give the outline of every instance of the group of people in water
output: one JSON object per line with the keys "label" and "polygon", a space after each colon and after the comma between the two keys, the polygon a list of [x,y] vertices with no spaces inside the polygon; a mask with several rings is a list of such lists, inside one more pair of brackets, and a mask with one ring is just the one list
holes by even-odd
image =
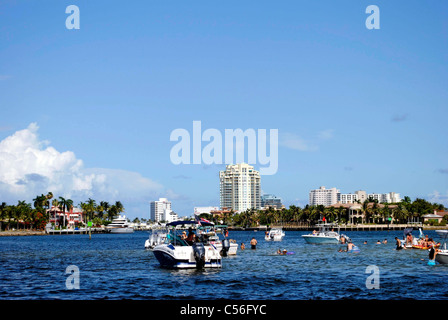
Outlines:
{"label": "group of people in water", "polygon": [[[423,248],[429,248],[429,260],[428,265],[435,265],[435,257],[437,253],[436,243],[431,237],[430,239],[427,234],[424,238],[418,240],[418,246],[421,246]],[[407,246],[414,244],[414,240],[413,235],[409,233],[406,237],[403,245],[402,240],[395,236],[396,246],[396,250],[406,249]],[[340,244],[347,244],[346,249],[340,248],[337,252],[348,252],[360,249],[350,240],[342,236],[340,240]],[[189,228],[188,236],[185,231],[182,232],[181,239],[186,241],[190,245],[197,241],[198,241],[198,236],[193,232],[192,228]],[[258,242],[253,236],[250,242],[250,244],[252,250],[256,249]],[[276,254],[281,255],[285,255],[289,252],[285,249],[282,250],[278,249]],[[378,240],[375,244],[387,244],[387,238],[382,241]],[[243,241],[240,246],[241,250],[245,250],[245,245]],[[226,229],[226,236],[228,236],[228,232]],[[367,244],[367,241],[364,241],[364,244]]]}
{"label": "group of people in water", "polygon": [[[403,245],[402,240],[401,240],[397,237],[395,237],[396,243],[396,250],[406,249],[409,246],[413,246],[414,244],[414,239],[412,235],[408,234],[405,239]],[[417,247],[425,248],[436,247],[437,243],[431,238],[428,237],[428,235],[425,235],[425,238],[422,238],[417,241]]]}
{"label": "group of people in water", "polygon": [[[256,239],[253,237],[250,242],[251,248],[251,249],[255,250],[258,243]],[[245,244],[242,242],[240,246],[242,251],[243,250],[245,249]]]}

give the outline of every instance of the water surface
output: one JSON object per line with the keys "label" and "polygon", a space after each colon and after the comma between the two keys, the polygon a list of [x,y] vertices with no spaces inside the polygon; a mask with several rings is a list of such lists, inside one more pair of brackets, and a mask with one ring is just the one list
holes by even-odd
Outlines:
{"label": "water surface", "polygon": [[[89,299],[193,299],[282,300],[315,299],[333,300],[348,299],[373,299],[386,300],[393,299],[444,300],[448,298],[448,265],[427,266],[428,252],[421,250],[394,250],[394,236],[402,237],[402,231],[356,231],[346,233],[362,251],[358,253],[338,252],[339,245],[308,245],[300,236],[307,232],[287,231],[283,242],[265,242],[263,232],[235,231],[230,233],[230,238],[246,244],[246,250],[239,249],[237,256],[223,257],[223,268],[218,270],[168,270],[160,267],[152,252],[143,248],[149,232],[140,231],[133,234],[93,234],[91,241],[87,235],[32,236],[22,237],[0,237],[0,299]],[[66,268],[70,265],[76,265],[80,271],[80,290],[70,290],[66,289]],[[368,289],[365,282],[372,272],[366,273],[366,268],[372,264],[379,268],[379,289]],[[256,250],[250,250],[249,241],[254,236],[259,242]],[[296,254],[281,256],[275,254],[277,249],[286,249]],[[438,239],[435,231],[427,231],[428,236]],[[376,244],[377,240],[388,239],[388,244]]]}

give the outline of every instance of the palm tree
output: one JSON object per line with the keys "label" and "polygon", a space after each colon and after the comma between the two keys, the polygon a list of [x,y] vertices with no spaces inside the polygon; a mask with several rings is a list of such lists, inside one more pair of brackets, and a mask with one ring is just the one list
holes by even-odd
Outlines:
{"label": "palm tree", "polygon": [[53,199],[52,204],[53,210],[50,209],[50,213],[52,210],[54,213],[54,219],[56,225],[56,212],[54,212],[58,209],[60,209],[60,205],[58,200],[57,199]]}
{"label": "palm tree", "polygon": [[36,197],[37,198],[33,199],[34,203],[34,207],[37,208],[44,208],[46,205],[47,199],[45,195],[41,194],[40,196],[36,196]]}
{"label": "palm tree", "polygon": [[47,207],[48,219],[49,221],[49,215],[50,215],[49,211],[50,207],[50,201],[53,197],[53,193],[52,192],[48,192],[46,196],[46,203]]}
{"label": "palm tree", "polygon": [[115,218],[118,213],[118,211],[116,205],[112,205],[107,212],[108,216],[108,219],[111,221]]}
{"label": "palm tree", "polygon": [[7,214],[7,206],[6,202],[2,202],[0,206],[0,233],[2,230],[2,223],[5,218],[6,218]]}
{"label": "palm tree", "polygon": [[325,208],[325,216],[329,217],[327,219],[329,222],[333,222],[337,217],[336,210],[336,208],[332,206],[328,208]]}
{"label": "palm tree", "polygon": [[59,202],[61,209],[62,207],[63,213],[63,225],[65,228],[65,216],[66,210],[70,211],[72,209],[73,205],[73,201],[70,199],[66,199],[62,197],[59,197]]}
{"label": "palm tree", "polygon": [[116,201],[115,204],[115,205],[117,209],[117,213],[119,214],[125,211],[123,206],[121,202],[120,201]]}
{"label": "palm tree", "polygon": [[104,212],[104,208],[100,205],[102,204],[100,204],[96,206],[96,210],[97,216],[101,219],[103,218]]}
{"label": "palm tree", "polygon": [[89,219],[89,221],[93,219],[93,216],[96,210],[96,201],[92,199],[90,197],[86,203],[87,212]]}

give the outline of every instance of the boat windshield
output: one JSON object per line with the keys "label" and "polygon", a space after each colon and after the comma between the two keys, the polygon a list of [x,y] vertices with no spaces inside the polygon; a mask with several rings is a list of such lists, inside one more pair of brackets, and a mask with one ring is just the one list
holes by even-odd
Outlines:
{"label": "boat windshield", "polygon": [[184,246],[188,246],[188,243],[184,240],[177,234],[176,230],[173,229],[167,234],[166,241],[175,245]]}

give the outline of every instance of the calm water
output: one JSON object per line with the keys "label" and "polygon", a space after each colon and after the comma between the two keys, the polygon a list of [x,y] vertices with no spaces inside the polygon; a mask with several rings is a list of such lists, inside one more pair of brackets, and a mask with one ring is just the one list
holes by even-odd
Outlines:
{"label": "calm water", "polygon": [[[448,265],[427,266],[428,251],[419,250],[394,250],[394,236],[402,237],[402,231],[360,232],[345,232],[362,249],[360,253],[339,253],[337,245],[307,245],[300,236],[303,232],[287,231],[283,242],[265,242],[263,232],[235,231],[230,233],[230,237],[249,246],[250,239],[254,237],[259,241],[257,250],[238,250],[237,256],[223,258],[223,269],[202,271],[192,270],[168,270],[160,268],[152,252],[144,249],[144,243],[149,234],[142,231],[127,235],[93,234],[91,240],[85,235],[6,237],[0,237],[0,299],[171,299],[254,299],[271,300],[322,299],[328,300],[341,299],[413,299],[424,300],[431,299],[444,300],[448,298]],[[66,267],[74,264],[80,269],[80,290],[66,290]],[[366,279],[371,273],[365,273],[368,265],[376,265],[380,272],[380,289],[366,289]],[[275,251],[283,248],[294,251],[294,255],[281,256],[275,255]],[[376,241],[388,238],[388,244],[376,245]],[[426,231],[429,236],[438,239],[435,231]]]}

